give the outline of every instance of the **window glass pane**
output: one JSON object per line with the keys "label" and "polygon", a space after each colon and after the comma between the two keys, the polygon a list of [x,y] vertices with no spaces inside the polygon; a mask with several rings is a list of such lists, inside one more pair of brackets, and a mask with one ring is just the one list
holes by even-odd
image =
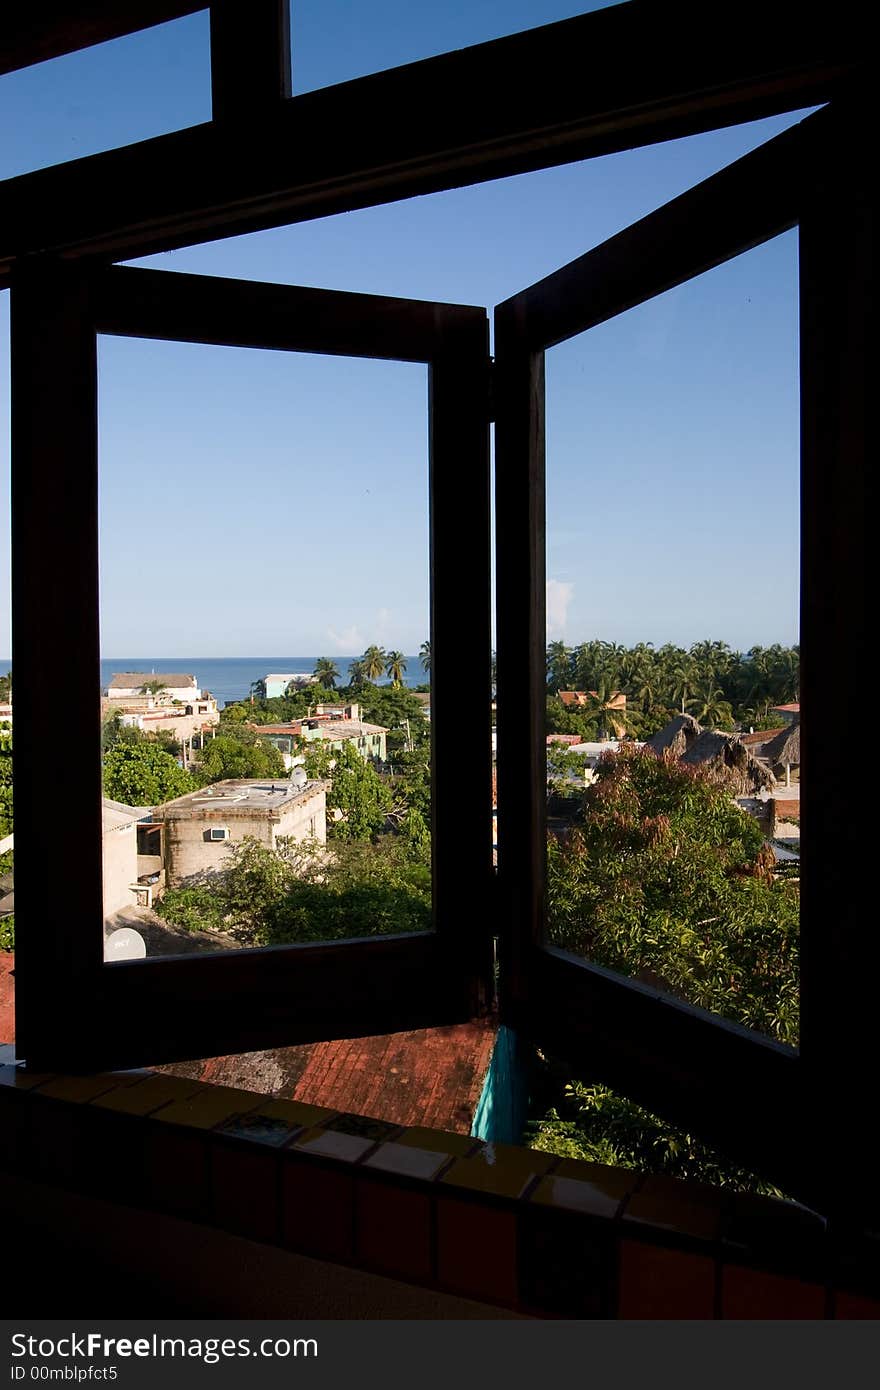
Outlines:
{"label": "window glass pane", "polygon": [[354,0],[298,0],[291,13],[293,93],[308,91],[508,35],[590,11],[606,8],[617,0],[504,0],[503,4],[488,0],[478,3],[450,0],[439,6],[413,6],[398,0],[375,0],[368,8]]}
{"label": "window glass pane", "polygon": [[797,236],[792,232],[548,352],[548,426],[547,715],[549,942],[791,1045],[798,1039],[799,587]]}
{"label": "window glass pane", "polygon": [[208,16],[204,11],[0,76],[0,125],[7,134],[0,148],[0,178],[7,178],[211,120],[210,59]]}
{"label": "window glass pane", "polygon": [[[99,341],[104,873],[106,933],[127,928],[143,940],[148,955],[284,944],[427,930],[431,924],[428,492],[425,366],[102,337]],[[107,959],[141,946],[124,936],[106,946]]]}

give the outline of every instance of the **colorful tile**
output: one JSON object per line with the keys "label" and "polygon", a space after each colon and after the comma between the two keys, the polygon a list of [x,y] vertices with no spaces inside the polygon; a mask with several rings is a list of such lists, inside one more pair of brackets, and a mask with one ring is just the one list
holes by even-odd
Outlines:
{"label": "colorful tile", "polygon": [[282,1118],[266,1115],[261,1108],[250,1113],[230,1115],[216,1127],[216,1132],[226,1137],[280,1148],[299,1131]]}
{"label": "colorful tile", "polygon": [[198,1129],[211,1129],[233,1114],[245,1113],[260,1106],[262,1098],[258,1094],[235,1088],[202,1085],[196,1093],[187,1099],[172,1102],[154,1113],[151,1118],[155,1121]]}
{"label": "colorful tile", "polygon": [[725,1264],[722,1271],[722,1291],[721,1316],[725,1319],[754,1320],[781,1320],[824,1319],[826,1310],[826,1292],[822,1285],[733,1264]]}
{"label": "colorful tile", "polygon": [[355,1189],[355,1252],[358,1262],[389,1275],[426,1281],[432,1277],[431,1238],[431,1201],[427,1194],[359,1177]]}
{"label": "colorful tile", "polygon": [[512,1211],[500,1210],[448,1196],[437,1199],[437,1276],[441,1285],[451,1291],[479,1299],[511,1305],[516,1303],[518,1294],[517,1229],[516,1214]]}
{"label": "colorful tile", "polygon": [[302,1152],[347,1162],[356,1162],[374,1147],[373,1140],[325,1128],[315,1128],[295,1138],[287,1152]]}
{"label": "colorful tile", "polygon": [[400,1144],[393,1141],[380,1145],[364,1162],[364,1167],[425,1181],[433,1181],[451,1159],[448,1154],[434,1150],[426,1150]]}
{"label": "colorful tile", "polygon": [[327,1122],[326,1128],[342,1134],[368,1139],[373,1142],[380,1142],[398,1134],[401,1127],[388,1122],[351,1113],[342,1113]]}
{"label": "colorful tile", "polygon": [[638,1241],[625,1239],[619,1243],[617,1318],[623,1319],[662,1320],[708,1320],[715,1318],[716,1262],[713,1257],[651,1245]]}
{"label": "colorful tile", "polygon": [[720,1236],[723,1217],[730,1204],[730,1195],[709,1185],[663,1177],[650,1176],[644,1179],[638,1190],[628,1199],[622,1215],[623,1223],[630,1227],[645,1227],[702,1242],[712,1242]]}
{"label": "colorful tile", "polygon": [[286,1247],[311,1256],[333,1260],[345,1260],[352,1258],[354,1241],[354,1180],[351,1173],[340,1169],[292,1161],[283,1161],[281,1181],[282,1209],[282,1242]]}
{"label": "colorful tile", "polygon": [[639,1180],[639,1175],[633,1171],[596,1164],[583,1163],[575,1160],[563,1160],[552,1174],[541,1178],[528,1199],[533,1204],[556,1208],[610,1221],[616,1217],[625,1198],[632,1193]]}
{"label": "colorful tile", "polygon": [[513,1198],[521,1197],[535,1179],[547,1173],[557,1162],[556,1157],[542,1152],[504,1144],[487,1144],[473,1156],[457,1160],[449,1171],[442,1176],[440,1181],[451,1186]]}
{"label": "colorful tile", "polygon": [[323,1125],[338,1112],[326,1107],[290,1100],[278,1098],[264,1101],[260,1106],[260,1113],[269,1117],[282,1119],[293,1129],[306,1129]]}

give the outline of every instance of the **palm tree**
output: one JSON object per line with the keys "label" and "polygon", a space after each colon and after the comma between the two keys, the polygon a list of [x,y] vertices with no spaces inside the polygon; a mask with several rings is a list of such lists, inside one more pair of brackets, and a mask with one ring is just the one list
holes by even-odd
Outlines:
{"label": "palm tree", "polygon": [[626,710],[615,707],[615,702],[619,699],[620,691],[603,677],[598,683],[595,692],[591,692],[590,703],[585,712],[588,718],[596,719],[599,724],[600,739],[608,739],[609,729],[617,736],[627,731],[628,718]]}
{"label": "palm tree", "polygon": [[420,651],[420,659],[423,669],[429,674],[431,670],[431,640],[426,640],[421,644]]}
{"label": "palm tree", "polygon": [[692,707],[692,712],[699,723],[705,727],[731,729],[733,724],[733,716],[731,706],[724,698],[724,692],[720,687],[716,687],[712,678],[703,681],[697,690],[695,699],[689,702]]}
{"label": "palm tree", "polygon": [[339,671],[335,663],[330,658],[322,657],[317,660],[313,673],[320,685],[327,689],[335,689],[335,685],[340,675]]}
{"label": "palm tree", "polygon": [[387,653],[386,660],[386,671],[395,687],[399,687],[402,683],[404,673],[406,669],[406,662],[402,653],[398,651],[394,650]]}
{"label": "palm tree", "polygon": [[571,678],[571,653],[563,641],[557,640],[548,644],[546,654],[546,665],[548,684],[549,689],[555,694],[561,689],[568,689]]}
{"label": "palm tree", "polygon": [[374,681],[383,674],[387,658],[384,649],[374,644],[368,647],[361,658],[366,679]]}
{"label": "palm tree", "polygon": [[361,687],[365,684],[367,679],[364,660],[356,659],[349,663],[349,685],[357,687]]}
{"label": "palm tree", "polygon": [[266,684],[265,679],[260,679],[251,683],[249,693],[252,699],[257,699],[264,700],[267,698],[266,691]]}

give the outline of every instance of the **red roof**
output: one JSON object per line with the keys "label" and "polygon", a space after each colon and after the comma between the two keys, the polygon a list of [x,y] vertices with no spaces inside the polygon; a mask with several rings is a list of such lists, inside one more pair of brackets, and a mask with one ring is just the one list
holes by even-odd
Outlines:
{"label": "red roof", "polygon": [[800,711],[799,701],[794,703],[784,704],[772,707],[777,711],[784,712],[799,713]]}

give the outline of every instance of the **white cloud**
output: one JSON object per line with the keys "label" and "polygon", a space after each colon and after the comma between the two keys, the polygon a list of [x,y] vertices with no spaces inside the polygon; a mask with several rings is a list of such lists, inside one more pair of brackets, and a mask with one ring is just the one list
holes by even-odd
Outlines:
{"label": "white cloud", "polygon": [[337,632],[331,628],[327,629],[327,638],[332,648],[333,654],[352,656],[358,654],[366,648],[367,644],[363,635],[356,625],[352,625],[341,632]]}
{"label": "white cloud", "polygon": [[548,637],[563,637],[566,625],[568,608],[574,594],[574,584],[553,579],[548,579],[546,587],[546,601],[547,633]]}

